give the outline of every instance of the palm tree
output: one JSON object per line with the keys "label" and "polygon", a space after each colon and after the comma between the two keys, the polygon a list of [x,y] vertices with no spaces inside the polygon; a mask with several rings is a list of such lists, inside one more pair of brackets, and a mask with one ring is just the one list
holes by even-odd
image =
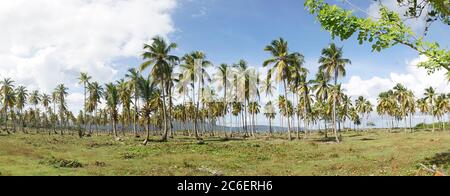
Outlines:
{"label": "palm tree", "polygon": [[[84,103],[83,101],[84,107],[84,114],[83,118],[84,118],[86,122],[87,106],[87,90],[89,83],[92,78],[87,73],[81,72],[79,78],[78,77],[79,83],[80,84],[82,84],[84,89]],[[87,129],[87,125],[85,122],[84,127],[85,131]]]}
{"label": "palm tree", "polygon": [[141,109],[141,113],[142,115],[145,119],[147,124],[146,128],[147,134],[146,139],[143,144],[147,145],[150,140],[150,131],[151,115],[158,110],[154,108],[158,108],[159,102],[161,102],[161,98],[158,96],[159,94],[158,90],[156,89],[155,84],[151,79],[145,79],[141,77],[138,81],[138,90],[140,97],[144,102],[143,103],[143,108]]}
{"label": "palm tree", "polygon": [[258,102],[250,102],[249,105],[249,112],[252,116],[251,115],[252,127],[252,133],[251,133],[254,138],[255,136],[255,127],[256,125],[255,116],[259,114],[260,112],[260,106]]}
{"label": "palm tree", "polygon": [[140,72],[137,70],[133,68],[133,69],[128,70],[128,73],[124,76],[129,79],[129,84],[131,89],[133,89],[134,106],[134,110],[136,115],[133,115],[133,130],[135,134],[135,137],[139,137],[138,130],[138,125],[137,127],[138,122],[139,106],[139,86]]}
{"label": "palm tree", "polygon": [[14,81],[13,81],[9,78],[7,78],[0,82],[1,87],[0,90],[1,92],[3,105],[2,110],[4,112],[5,120],[5,129],[9,135],[8,126],[7,128],[8,119],[8,115],[9,109],[13,107],[14,105],[15,98],[14,85],[13,86]]}
{"label": "palm tree", "polygon": [[19,86],[16,90],[16,107],[19,111],[19,119],[22,131],[26,133],[26,131],[22,128],[24,127],[23,116],[23,110],[27,101],[28,97],[28,93],[26,87],[22,86]]}
{"label": "palm tree", "polygon": [[[190,83],[192,90],[192,101],[195,105],[194,118],[194,131],[196,139],[200,139],[198,131],[198,119],[199,115],[198,113],[200,105],[200,102],[203,90],[203,86],[206,80],[210,80],[209,76],[207,73],[206,68],[213,64],[206,59],[206,55],[202,52],[196,51],[189,54],[187,54],[182,58],[183,64],[180,65],[183,72],[182,74],[184,77],[183,81],[191,82]],[[198,81],[198,87],[197,100],[195,94],[196,94],[196,90],[195,86]]]}
{"label": "palm tree", "polygon": [[243,128],[245,132],[245,136],[247,136],[248,128],[248,122],[247,124],[248,116],[247,118],[248,107],[251,97],[251,87],[252,73],[253,70],[248,67],[248,63],[244,60],[241,59],[237,64],[233,65],[234,68],[237,73],[236,84],[235,89],[236,87],[236,96],[243,104]]}
{"label": "palm tree", "polygon": [[[89,84],[88,91],[89,96],[88,97],[88,106],[87,108],[90,113],[94,112],[94,116],[96,128],[98,131],[98,125],[99,123],[97,117],[97,110],[98,106],[101,102],[101,98],[103,97],[104,91],[103,87],[97,82],[93,82]],[[92,129],[89,134],[92,135]]]}
{"label": "palm tree", "polygon": [[273,134],[272,125],[272,120],[274,120],[276,116],[276,113],[275,108],[272,102],[270,101],[265,105],[264,110],[264,114],[267,119],[268,119],[269,123],[269,132],[271,136]]}
{"label": "palm tree", "polygon": [[[224,94],[223,96],[224,112],[224,116],[223,120],[226,127],[227,125],[226,120],[226,116],[228,112],[228,99],[227,94],[229,89],[227,88],[231,85],[230,82],[231,77],[230,79],[231,72],[230,67],[226,64],[222,64],[218,67],[217,68],[217,72],[214,79],[218,84],[218,91],[222,91],[222,89]],[[226,133],[225,131],[225,137],[228,137]]]}
{"label": "palm tree", "polygon": [[[301,75],[299,82],[297,89],[298,89],[298,93],[300,96],[299,104],[298,105],[298,109],[297,114],[298,113],[300,117],[300,113],[303,113],[304,118],[305,130],[305,135],[307,134],[309,127],[306,125],[310,124],[306,121],[308,121],[308,117],[311,113],[312,98],[311,95],[311,84],[313,84],[313,81],[309,81],[307,80],[307,76],[306,74],[302,76]],[[297,132],[298,136],[299,138],[299,132]]]}
{"label": "palm tree", "polygon": [[430,107],[429,113],[432,117],[432,132],[436,131],[435,130],[435,123],[434,125],[435,119],[434,121],[435,116],[434,113],[435,109],[435,105],[436,93],[434,88],[432,87],[428,87],[430,88],[425,89],[425,94],[424,92],[425,100],[429,105]]}
{"label": "palm tree", "polygon": [[41,95],[42,100],[42,104],[46,110],[47,113],[50,113],[51,109],[50,107],[51,101],[51,96],[47,94],[45,94],[45,93]]}
{"label": "palm tree", "polygon": [[[426,115],[430,112],[429,106],[427,102],[424,98],[421,99],[417,100],[417,107],[421,114],[425,116]],[[423,123],[424,128],[426,128],[426,117],[424,117],[423,120],[424,120]]]}
{"label": "palm tree", "polygon": [[[60,126],[65,126],[65,118],[67,111],[66,101],[66,97],[68,94],[68,88],[66,88],[64,84],[61,84],[57,86],[54,92],[54,97],[56,101],[54,101],[54,103],[58,103],[59,105]],[[63,129],[61,129],[60,132],[61,135],[63,135]]]}
{"label": "palm tree", "polygon": [[435,109],[433,113],[433,115],[438,117],[438,118],[442,123],[442,130],[445,130],[445,123],[443,119],[443,117],[448,110],[449,108],[449,101],[446,96],[445,94],[441,94],[436,98]]}
{"label": "palm tree", "polygon": [[162,139],[163,141],[167,141],[168,133],[168,122],[171,121],[170,116],[168,113],[166,101],[167,96],[166,94],[166,90],[172,76],[173,67],[172,67],[175,63],[179,61],[178,57],[170,54],[172,50],[178,46],[174,43],[168,44],[163,38],[159,37],[152,38],[152,44],[145,44],[144,48],[143,59],[147,61],[140,66],[141,71],[148,69],[151,65],[151,74],[154,79],[159,82],[162,91],[163,105],[163,113],[164,133]]}
{"label": "palm tree", "polygon": [[107,108],[110,116],[111,123],[113,135],[118,139],[117,129],[116,124],[117,126],[118,114],[118,110],[117,108],[120,103],[120,99],[118,90],[116,85],[112,84],[113,83],[109,83],[107,84],[106,85],[106,92],[105,96]]}
{"label": "palm tree", "polygon": [[[333,86],[331,86],[328,103],[333,103],[333,107],[329,107],[332,108],[333,108],[333,118],[336,118],[337,121],[337,114],[336,109],[337,111],[337,106],[335,105],[341,104],[344,95],[343,94],[342,89],[340,83],[339,85]],[[336,131],[334,132],[335,134],[336,142],[340,142],[339,136],[337,132],[337,124],[335,121],[336,125]]]}
{"label": "palm tree", "polygon": [[122,79],[118,81],[117,88],[119,94],[119,98],[122,105],[122,111],[123,121],[126,122],[122,124],[122,127],[123,135],[125,135],[125,132],[123,127],[130,122],[132,95],[132,90],[127,82],[126,83],[124,79]]}
{"label": "palm tree", "polygon": [[409,90],[407,94],[405,103],[406,113],[408,113],[409,116],[410,132],[413,132],[412,123],[412,118],[416,113],[416,104],[415,97],[413,92]]}
{"label": "palm tree", "polygon": [[[272,57],[264,61],[263,68],[273,64],[273,68],[269,69],[268,77],[271,78],[273,73],[276,73],[276,82],[283,82],[284,88],[284,95],[287,100],[288,96],[288,85],[289,81],[288,81],[291,77],[291,66],[295,66],[302,63],[298,61],[304,58],[300,53],[289,53],[288,43],[284,39],[280,38],[280,39],[272,41],[270,45],[266,46],[264,50],[270,53]],[[292,140],[291,131],[290,121],[288,117],[288,126],[289,140]],[[287,104],[285,106],[288,112]]]}
{"label": "palm tree", "polygon": [[408,109],[407,105],[408,101],[408,91],[402,84],[398,84],[393,88],[394,92],[394,96],[395,96],[399,106],[400,106],[400,117],[404,119],[405,121],[405,133],[407,128],[406,121],[406,117],[408,114],[407,109]]}
{"label": "palm tree", "polygon": [[[321,63],[320,70],[322,71],[326,74],[328,78],[333,78],[334,80],[334,85],[337,86],[338,78],[341,77],[345,77],[346,73],[345,67],[347,64],[351,64],[351,60],[343,58],[343,48],[338,48],[333,42],[329,47],[322,50],[322,55],[319,60],[320,65]],[[336,137],[336,142],[340,142],[337,136],[336,117],[336,104],[337,100],[333,100],[333,124],[334,130]]]}
{"label": "palm tree", "polygon": [[30,95],[29,100],[30,98],[29,102],[34,106],[35,115],[34,113],[34,125],[36,129],[38,125],[37,122],[37,118],[39,115],[37,108],[38,105],[41,101],[41,96],[38,90],[33,91]]}

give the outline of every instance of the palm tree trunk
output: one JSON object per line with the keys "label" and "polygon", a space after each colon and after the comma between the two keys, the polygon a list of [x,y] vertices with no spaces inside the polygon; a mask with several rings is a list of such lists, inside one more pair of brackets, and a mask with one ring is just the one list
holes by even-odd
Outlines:
{"label": "palm tree trunk", "polygon": [[[196,139],[200,139],[198,132],[198,126],[197,122],[198,118],[199,102],[199,100],[195,101],[195,82],[193,82],[193,102],[196,106],[194,107],[196,108],[194,112],[194,130]],[[198,95],[198,100],[200,97],[200,90],[199,88]],[[199,83],[200,85],[200,80]]]}
{"label": "palm tree trunk", "polygon": [[[340,143],[337,131],[336,120],[336,104],[337,100],[336,99],[336,95],[334,95],[333,102],[333,127],[336,140],[337,143]],[[335,88],[337,85],[337,81],[338,73],[336,68],[335,72],[335,76],[334,80],[335,82]]]}
{"label": "palm tree trunk", "polygon": [[284,81],[284,91],[286,102],[285,107],[287,115],[288,132],[288,138],[290,142],[292,140],[291,131],[290,123],[289,112],[288,102],[287,87],[287,83],[286,79],[282,81]]}
{"label": "palm tree trunk", "polygon": [[162,100],[163,108],[163,117],[164,127],[164,131],[162,139],[162,141],[167,141],[168,133],[167,115],[166,100],[166,95],[165,97],[166,92],[165,87],[165,79],[164,76],[161,82],[162,95],[163,101]]}
{"label": "palm tree trunk", "polygon": [[150,139],[150,116],[148,116],[147,119],[147,123],[146,130],[147,134],[146,135],[146,139],[143,144],[146,145],[147,145]]}
{"label": "palm tree trunk", "polygon": [[270,116],[269,119],[269,132],[271,137],[273,135],[272,126],[272,120]]}

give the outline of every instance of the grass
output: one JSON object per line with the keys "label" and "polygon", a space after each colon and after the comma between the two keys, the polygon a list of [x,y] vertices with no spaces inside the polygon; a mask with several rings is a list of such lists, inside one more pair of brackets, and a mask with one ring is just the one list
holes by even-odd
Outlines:
{"label": "grass", "polygon": [[448,171],[450,164],[450,131],[443,132],[387,133],[383,131],[374,131],[361,133],[344,133],[344,143],[338,144],[324,140],[319,135],[314,135],[305,140],[288,141],[281,139],[271,139],[267,138],[225,141],[218,138],[207,138],[203,144],[189,138],[179,137],[166,143],[153,142],[146,146],[141,145],[142,140],[131,137],[118,141],[106,136],[101,136],[80,139],[75,136],[68,136],[29,134],[0,135],[0,175],[53,176],[62,175],[66,176],[93,175],[97,176],[110,175],[155,175],[174,176],[187,175],[191,176],[218,175],[236,176],[247,175],[257,176],[266,175],[355,175],[360,176],[377,175],[429,175],[418,170],[418,164],[436,165],[440,168]]}

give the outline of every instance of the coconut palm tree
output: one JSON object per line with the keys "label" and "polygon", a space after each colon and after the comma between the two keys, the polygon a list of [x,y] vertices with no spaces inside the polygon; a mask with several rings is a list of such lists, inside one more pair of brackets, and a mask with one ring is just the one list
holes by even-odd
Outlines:
{"label": "coconut palm tree", "polygon": [[272,120],[274,120],[276,116],[276,113],[275,108],[272,102],[270,101],[265,105],[264,110],[264,114],[267,119],[268,119],[269,123],[269,132],[271,136],[273,134],[272,125]]}
{"label": "coconut palm tree", "polygon": [[[345,67],[347,64],[351,64],[351,60],[343,58],[343,48],[338,48],[333,42],[330,46],[322,50],[322,55],[319,60],[319,62],[321,65],[319,69],[324,72],[327,76],[329,78],[333,78],[334,80],[334,85],[337,86],[338,81],[339,77],[345,77],[346,73],[346,71]],[[333,100],[333,124],[335,135],[337,135],[336,116],[336,104],[337,100]],[[339,143],[339,140],[338,139],[335,141]]]}
{"label": "coconut palm tree", "polygon": [[1,100],[3,104],[2,109],[3,112],[5,117],[5,129],[9,135],[8,127],[7,125],[8,123],[8,115],[9,109],[11,109],[14,105],[15,101],[14,82],[14,81],[9,78],[7,78],[0,82],[1,87],[0,90],[2,98],[2,100]]}
{"label": "coconut palm tree", "polygon": [[28,96],[28,92],[25,86],[20,86],[15,90],[16,92],[16,108],[18,109],[19,113],[20,129],[21,127],[22,131],[26,133],[26,132],[23,128],[24,123],[23,120],[24,120],[23,115],[23,110],[27,102]]}
{"label": "coconut palm tree", "polygon": [[435,114],[434,116],[435,108],[435,102],[436,96],[437,96],[434,88],[432,87],[428,87],[430,88],[425,89],[425,94],[424,92],[425,100],[429,105],[430,107],[429,113],[432,117],[432,132],[436,131],[435,130]]}
{"label": "coconut palm tree", "polygon": [[[64,84],[59,84],[54,91],[54,97],[56,101],[54,101],[54,103],[58,103],[59,107],[59,114],[60,126],[64,126],[65,128],[66,124],[65,123],[68,118],[65,118],[65,117],[67,113],[66,97],[68,94],[68,88],[66,88]],[[60,132],[61,135],[63,135],[63,129],[61,129]]]}
{"label": "coconut palm tree", "polygon": [[[206,56],[203,52],[197,51],[185,55],[182,59],[183,63],[180,65],[182,70],[182,74],[184,77],[183,81],[190,82],[191,87],[192,91],[192,101],[195,105],[194,118],[194,132],[196,139],[200,139],[198,128],[198,119],[199,115],[198,113],[200,106],[200,102],[203,90],[204,85],[206,81],[211,80],[207,73],[206,68],[210,67],[212,64],[210,61],[206,60]],[[198,83],[197,86],[197,99],[195,95],[196,91],[196,83]]]}
{"label": "coconut palm tree", "polygon": [[245,132],[245,133],[247,137],[248,127],[248,122],[247,124],[248,117],[247,112],[248,114],[248,106],[252,97],[254,90],[253,92],[254,83],[252,82],[256,82],[253,77],[253,72],[254,70],[249,68],[248,63],[244,60],[241,59],[238,63],[233,65],[237,73],[236,81],[236,95],[237,99],[243,103],[243,128]]}
{"label": "coconut palm tree", "polygon": [[37,118],[39,115],[39,113],[37,113],[37,107],[41,101],[41,96],[38,90],[33,91],[30,95],[29,99],[29,103],[33,105],[34,107],[34,125],[36,129],[38,125],[37,122]]}
{"label": "coconut palm tree", "polygon": [[[84,114],[83,118],[84,118],[86,122],[87,106],[87,90],[89,83],[92,78],[92,77],[87,74],[88,73],[81,72],[79,78],[78,77],[79,83],[79,84],[83,85],[84,95],[84,103],[83,101],[84,107],[84,111],[83,109]],[[87,129],[87,125],[85,122],[84,127],[85,131]]]}
{"label": "coconut palm tree", "polygon": [[[270,45],[266,46],[264,50],[271,54],[271,58],[264,61],[263,68],[273,64],[273,68],[269,69],[268,77],[271,78],[274,73],[277,82],[282,82],[284,86],[284,96],[287,100],[288,96],[288,85],[289,81],[288,81],[291,77],[291,67],[300,64],[299,60],[303,59],[302,55],[298,53],[290,53],[289,51],[288,44],[284,39],[280,38],[278,40],[274,40]],[[290,121],[288,117],[288,126],[289,140],[292,140],[291,131]],[[288,105],[286,104],[284,109],[288,111]]]}
{"label": "coconut palm tree", "polygon": [[128,80],[130,88],[133,89],[133,95],[134,101],[133,105],[134,107],[135,115],[133,115],[133,130],[135,134],[135,137],[139,137],[138,130],[138,114],[140,113],[139,110],[139,86],[140,72],[137,70],[133,68],[131,69],[129,69],[127,74],[125,76]]}
{"label": "coconut palm tree", "polygon": [[[341,104],[343,99],[344,93],[343,95],[342,89],[340,83],[339,85],[333,86],[331,86],[328,101],[329,104],[333,104],[333,106],[329,108],[333,108],[332,113],[333,111],[333,116],[336,115],[336,121],[337,119],[336,105]],[[337,125],[335,125],[336,127],[335,136],[336,142],[340,142],[340,139],[338,133]]]}
{"label": "coconut palm tree", "polygon": [[[423,98],[418,100],[417,101],[417,108],[423,116],[425,116],[429,113],[430,109],[428,104],[426,100]],[[424,117],[423,120],[423,125],[425,129],[426,127],[426,117]]]}
{"label": "coconut palm tree", "polygon": [[147,145],[150,140],[150,132],[151,116],[154,112],[158,111],[159,103],[161,102],[161,98],[159,97],[160,93],[159,93],[155,83],[149,78],[150,79],[145,79],[141,77],[138,81],[138,91],[141,99],[144,101],[142,109],[140,110],[143,117],[146,121],[146,129],[147,133],[146,138],[143,144]]}
{"label": "coconut palm tree", "polygon": [[443,117],[448,110],[449,108],[449,101],[446,96],[445,94],[441,94],[436,98],[435,105],[435,109],[433,113],[434,116],[438,117],[439,121],[441,121],[442,125],[442,130],[445,130],[445,122],[443,119]]}
{"label": "coconut palm tree", "polygon": [[[97,82],[93,82],[89,84],[88,91],[89,96],[88,97],[88,104],[87,111],[91,113],[91,114],[94,113],[94,120],[97,131],[98,131],[98,127],[99,123],[97,117],[97,110],[98,106],[101,102],[101,100],[104,94],[104,90],[102,86]],[[92,131],[91,129],[89,134],[92,135]]]}
{"label": "coconut palm tree", "polygon": [[107,85],[106,83],[106,91],[105,96],[107,108],[110,116],[111,123],[113,135],[118,139],[117,129],[118,111],[118,106],[120,103],[120,98],[117,86],[112,83],[108,83]]}
{"label": "coconut palm tree", "polygon": [[169,132],[168,125],[169,121],[171,121],[167,108],[167,100],[166,90],[170,81],[172,77],[172,73],[173,69],[172,67],[175,63],[179,61],[178,57],[170,54],[172,50],[178,46],[174,43],[168,44],[163,38],[159,37],[152,38],[152,44],[145,44],[144,49],[145,51],[142,56],[146,61],[140,66],[140,70],[143,71],[151,67],[151,71],[150,75],[158,81],[161,89],[162,89],[163,107],[163,117],[164,133],[162,139],[163,141],[167,141],[168,133]]}
{"label": "coconut palm tree", "polygon": [[[311,80],[307,81],[307,75],[305,74],[300,77],[300,78],[297,89],[298,89],[298,92],[297,92],[300,96],[300,98],[298,106],[299,111],[297,111],[298,114],[303,113],[304,119],[304,125],[309,124],[305,121],[307,121],[307,116],[311,114],[312,107],[311,109],[311,107],[313,103],[311,93],[311,86],[314,82]],[[308,131],[308,127],[306,125],[305,128],[305,136]],[[299,134],[299,132],[296,133]]]}
{"label": "coconut palm tree", "polygon": [[[214,81],[218,82],[217,88],[218,86],[218,91],[222,91],[223,89],[223,96],[224,112],[224,116],[223,121],[225,126],[227,126],[226,120],[226,116],[228,112],[228,94],[229,88],[231,85],[231,81],[230,83],[231,77],[231,68],[226,64],[222,64],[215,69],[217,69],[217,73],[215,75]],[[225,137],[228,137],[226,133],[225,131]]]}
{"label": "coconut palm tree", "polygon": [[258,102],[250,102],[249,105],[249,112],[251,115],[252,127],[252,131],[251,133],[254,138],[255,136],[255,127],[256,125],[255,116],[259,114],[260,112],[260,106]]}
{"label": "coconut palm tree", "polygon": [[416,103],[414,94],[410,89],[407,93],[406,99],[404,103],[405,104],[404,106],[406,109],[405,113],[406,112],[408,114],[409,118],[409,124],[410,132],[413,132],[412,123],[412,118],[416,113]]}
{"label": "coconut palm tree", "polygon": [[45,94],[45,93],[41,95],[42,101],[42,106],[44,106],[44,109],[45,107],[47,113],[50,113],[51,109],[50,107],[51,101],[51,96],[47,94]]}
{"label": "coconut palm tree", "polygon": [[128,83],[123,79],[122,79],[118,81],[117,88],[119,95],[120,102],[122,105],[122,114],[124,122],[125,122],[122,126],[123,135],[125,135],[125,131],[123,128],[126,124],[130,123],[131,111],[132,94],[132,90],[130,87],[129,83]]}

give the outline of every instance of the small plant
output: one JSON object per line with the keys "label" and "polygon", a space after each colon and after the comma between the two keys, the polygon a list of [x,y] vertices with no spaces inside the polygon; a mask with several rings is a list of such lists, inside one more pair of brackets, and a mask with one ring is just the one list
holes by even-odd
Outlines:
{"label": "small plant", "polygon": [[105,162],[97,161],[94,163],[95,166],[100,167],[105,167],[106,165],[106,163]]}
{"label": "small plant", "polygon": [[125,152],[127,153],[122,154],[122,158],[127,160],[134,159],[138,157],[139,156],[135,153]]}
{"label": "small plant", "polygon": [[44,161],[41,161],[40,164],[44,164],[52,166],[56,168],[82,168],[84,165],[78,161],[76,160],[69,160],[52,157]]}

